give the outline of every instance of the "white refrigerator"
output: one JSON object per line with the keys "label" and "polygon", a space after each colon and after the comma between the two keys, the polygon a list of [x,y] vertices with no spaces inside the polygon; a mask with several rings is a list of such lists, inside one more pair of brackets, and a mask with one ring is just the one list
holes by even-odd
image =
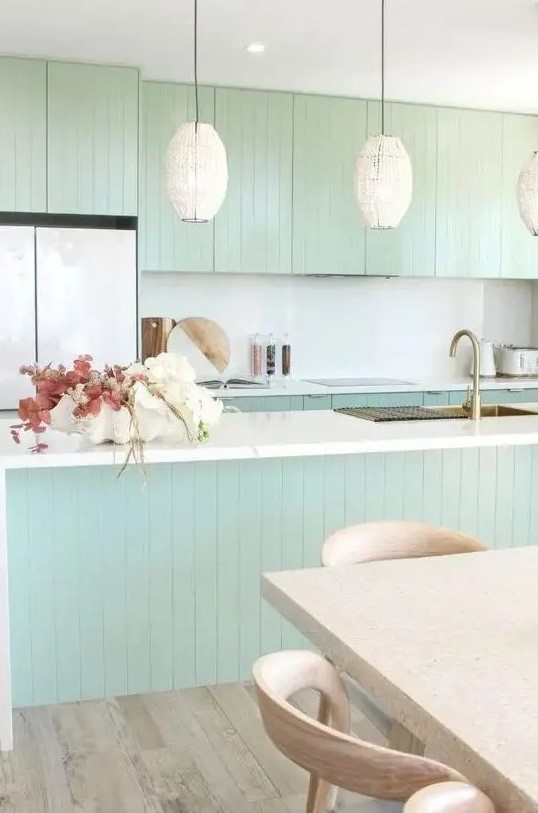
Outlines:
{"label": "white refrigerator", "polygon": [[0,410],[16,409],[19,399],[33,392],[29,379],[19,374],[19,366],[37,361],[41,365],[63,363],[69,366],[79,354],[91,354],[97,366],[109,363],[128,364],[137,358],[137,296],[136,231],[121,229],[94,229],[15,226],[0,226]]}

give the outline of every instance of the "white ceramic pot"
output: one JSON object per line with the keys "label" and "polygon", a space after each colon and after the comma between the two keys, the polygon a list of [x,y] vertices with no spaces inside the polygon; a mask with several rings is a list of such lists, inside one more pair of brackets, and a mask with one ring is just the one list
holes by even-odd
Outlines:
{"label": "white ceramic pot", "polygon": [[185,442],[189,440],[184,424],[173,415],[162,400],[154,397],[148,393],[145,387],[139,387],[135,400],[136,425],[133,424],[130,412],[126,407],[116,410],[103,403],[98,416],[79,419],[72,417],[76,404],[70,396],[64,395],[58,404],[51,412],[51,429],[68,434],[79,434],[85,437],[93,444],[99,444],[107,442],[124,445],[136,438],[146,442],[158,439],[167,439],[176,442]]}
{"label": "white ceramic pot", "polygon": [[120,410],[114,410],[110,406],[103,404],[98,415],[83,422],[85,424],[83,435],[89,439],[92,444],[99,444],[110,441],[116,444],[128,444],[131,439],[131,416],[127,408],[121,406]]}

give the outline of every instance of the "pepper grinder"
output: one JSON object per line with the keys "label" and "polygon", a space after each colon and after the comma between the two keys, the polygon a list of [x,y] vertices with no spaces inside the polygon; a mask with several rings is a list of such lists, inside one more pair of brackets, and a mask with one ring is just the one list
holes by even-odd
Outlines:
{"label": "pepper grinder", "polygon": [[289,377],[291,373],[291,346],[288,334],[285,334],[284,339],[282,345],[282,377]]}
{"label": "pepper grinder", "polygon": [[273,334],[270,334],[268,343],[266,349],[266,371],[270,381],[275,374],[276,370],[276,348],[273,336]]}

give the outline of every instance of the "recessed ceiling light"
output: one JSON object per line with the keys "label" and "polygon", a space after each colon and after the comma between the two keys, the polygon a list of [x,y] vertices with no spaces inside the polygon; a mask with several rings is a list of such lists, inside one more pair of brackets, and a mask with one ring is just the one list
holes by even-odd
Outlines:
{"label": "recessed ceiling light", "polygon": [[253,42],[246,46],[247,53],[256,54],[262,54],[265,50],[265,44],[257,42]]}

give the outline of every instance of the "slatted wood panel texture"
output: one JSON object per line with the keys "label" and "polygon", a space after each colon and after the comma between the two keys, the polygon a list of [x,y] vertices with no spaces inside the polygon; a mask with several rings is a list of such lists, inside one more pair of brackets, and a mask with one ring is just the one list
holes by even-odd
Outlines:
{"label": "slatted wood panel texture", "polygon": [[139,82],[137,69],[50,62],[48,66],[48,212],[65,213],[115,215],[136,215],[138,211],[138,109]]}
{"label": "slatted wood panel texture", "polygon": [[215,117],[216,127],[226,147],[228,163],[229,180],[226,198],[215,219],[215,270],[229,272],[268,272],[289,273],[291,269],[293,96],[289,94],[216,88]]}
{"label": "slatted wood panel texture", "polygon": [[498,277],[500,272],[502,204],[502,114],[439,108],[438,116],[436,227],[436,275],[444,277]]}
{"label": "slatted wood panel texture", "polygon": [[365,274],[365,231],[355,202],[353,184],[355,160],[366,139],[367,103],[361,100],[339,99],[317,96],[297,95],[294,102],[293,201],[293,274]]}
{"label": "slatted wood panel texture", "polygon": [[0,57],[0,211],[45,212],[47,207],[46,184],[46,62]]}
{"label": "slatted wood panel texture", "polygon": [[[224,398],[224,405],[233,407],[242,412],[251,412],[294,411],[303,409],[303,396],[256,396],[250,397],[246,396],[235,398]],[[313,408],[330,408],[330,402],[328,407],[310,407]]]}
{"label": "slatted wood panel texture", "polygon": [[300,644],[299,635],[260,599],[259,578],[263,571],[318,565],[322,542],[330,532],[353,522],[380,519],[420,519],[476,534],[492,547],[533,544],[538,538],[538,450],[535,446],[292,459],[150,466],[146,483],[137,469],[130,469],[118,480],[115,468],[13,471],[8,474],[9,571],[11,600],[13,692],[15,705],[40,704],[232,681],[247,676],[258,653]]}
{"label": "slatted wood panel texture", "polygon": [[[198,224],[188,224],[181,222],[167,198],[164,173],[164,159],[171,138],[181,124],[195,119],[195,105],[194,90],[192,86],[152,82],[141,82],[140,150],[139,267],[144,271],[159,271],[212,272],[214,263],[214,223]],[[204,87],[199,90],[200,118],[208,122],[214,123],[215,92],[213,88]]]}
{"label": "slatted wood panel texture", "polygon": [[538,241],[528,230],[521,219],[517,202],[516,187],[519,174],[524,165],[538,148],[538,117],[530,116],[504,114],[503,119],[502,204],[503,208],[501,252],[501,276],[516,278],[538,278]]}
{"label": "slatted wood panel texture", "polygon": [[[401,138],[411,159],[413,171],[413,194],[411,206],[398,228],[390,230],[366,230],[366,266],[368,275],[433,276],[435,269],[435,220],[437,141],[437,110],[433,107],[398,104],[387,104],[385,110],[386,132]],[[381,111],[379,102],[368,102],[368,135],[379,134],[381,127]]]}

